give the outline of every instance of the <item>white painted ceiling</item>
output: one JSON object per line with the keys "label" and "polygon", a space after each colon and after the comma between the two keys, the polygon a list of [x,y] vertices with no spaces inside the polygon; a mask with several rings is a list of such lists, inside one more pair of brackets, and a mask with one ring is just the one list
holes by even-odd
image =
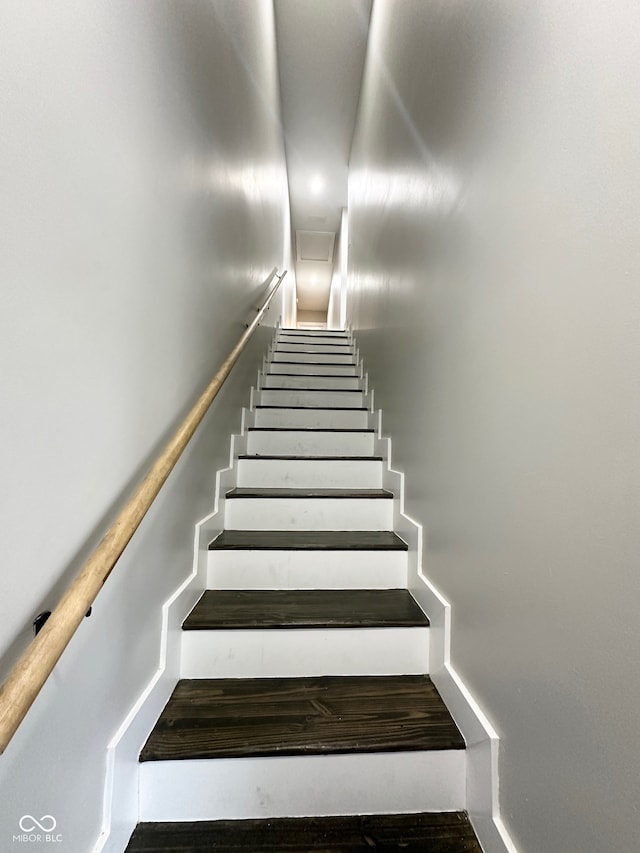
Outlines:
{"label": "white painted ceiling", "polygon": [[[342,209],[347,203],[348,164],[363,72],[372,0],[275,0],[276,32],[293,235],[304,232],[300,242],[294,245],[295,268],[299,309],[323,311],[327,308],[336,243],[332,238],[339,230]],[[311,245],[316,253],[308,260]],[[330,243],[332,256],[326,257]],[[312,237],[306,232],[321,232]]]}

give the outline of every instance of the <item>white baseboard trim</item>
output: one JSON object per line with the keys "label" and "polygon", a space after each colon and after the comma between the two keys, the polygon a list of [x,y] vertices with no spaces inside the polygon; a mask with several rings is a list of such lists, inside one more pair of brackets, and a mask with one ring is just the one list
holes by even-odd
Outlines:
{"label": "white baseboard trim", "polygon": [[404,473],[392,468],[392,439],[382,435],[382,410],[374,410],[374,391],[370,390],[370,426],[376,430],[377,442],[376,454],[383,457],[383,487],[394,492],[394,531],[408,543],[408,587],[430,620],[430,652],[429,671],[432,679],[466,741],[467,751],[466,809],[481,845],[485,853],[519,853],[500,816],[499,805],[498,755],[499,739],[496,731],[450,662],[451,626],[451,605],[430,581],[423,569],[423,527],[405,512],[404,499]]}

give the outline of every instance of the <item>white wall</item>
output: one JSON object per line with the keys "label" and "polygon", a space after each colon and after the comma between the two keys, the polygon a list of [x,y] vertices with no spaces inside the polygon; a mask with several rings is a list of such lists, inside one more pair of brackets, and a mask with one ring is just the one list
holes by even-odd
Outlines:
{"label": "white wall", "polygon": [[334,259],[333,266],[327,311],[327,328],[336,330],[341,328],[340,321],[340,310],[342,286],[341,254],[340,241],[340,232],[338,232],[336,242],[334,248]]}
{"label": "white wall", "polygon": [[[54,604],[126,494],[238,338],[260,297],[269,271],[283,262],[283,247],[290,245],[287,191],[279,112],[272,3],[264,0],[249,3],[104,0],[46,3],[35,0],[4,0],[0,33],[0,160],[2,164],[0,222],[2,413],[0,424],[2,594],[0,598],[0,647],[3,675],[28,640],[32,616]],[[215,472],[228,458],[230,430],[237,429],[266,331],[248,351],[98,599],[14,741],[0,759],[0,850],[11,850],[21,815],[55,815],[65,852],[87,853],[100,829],[106,743],[158,664],[160,605],[192,567],[193,523],[211,510]]]}
{"label": "white wall", "polygon": [[638,792],[640,689],[638,611],[640,596],[640,381],[640,239],[640,106],[636,82],[640,75],[640,13],[636,3],[460,0],[452,3],[375,0],[364,90],[351,164],[349,321],[354,323],[387,431],[394,437],[394,464],[407,472],[407,510],[427,525],[426,571],[453,605],[453,662],[500,732],[502,812],[521,850],[530,853],[631,853],[639,847]]}

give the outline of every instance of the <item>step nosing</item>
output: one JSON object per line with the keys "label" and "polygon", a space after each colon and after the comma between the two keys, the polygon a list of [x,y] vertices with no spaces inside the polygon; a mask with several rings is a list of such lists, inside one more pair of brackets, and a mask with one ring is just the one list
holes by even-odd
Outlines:
{"label": "step nosing", "polygon": [[360,499],[364,500],[377,499],[393,499],[393,493],[383,489],[338,489],[272,488],[237,487],[226,492],[226,499],[249,498],[256,498],[261,499],[274,498],[297,499]]}
{"label": "step nosing", "polygon": [[357,747],[342,745],[323,740],[312,744],[296,745],[289,746],[285,745],[253,746],[249,743],[242,749],[218,749],[214,752],[208,749],[175,755],[171,757],[153,756],[143,750],[139,759],[141,763],[172,760],[183,761],[198,761],[211,759],[242,758],[250,759],[255,758],[338,755],[355,754],[376,754],[430,752],[447,752],[455,750],[465,750],[465,743],[451,743],[441,746],[419,746],[397,742],[388,745],[359,743]]}
{"label": "step nosing", "polygon": [[288,334],[279,333],[273,340],[280,342],[284,342],[290,340],[296,340],[301,338],[306,339],[310,339],[313,341],[331,341],[339,343],[355,343],[354,339],[349,335],[345,334],[339,335],[309,335],[308,333]]}
{"label": "step nosing", "polygon": [[287,342],[280,339],[276,344],[274,351],[286,352],[286,350],[277,349],[281,346],[297,346],[299,345],[305,347],[324,347],[339,351],[347,350],[352,351],[353,347],[352,343],[332,343],[325,341],[315,344],[309,341],[295,341]]}
{"label": "step nosing", "polygon": [[292,332],[287,334],[280,332],[276,335],[276,340],[280,340],[294,338],[300,338],[316,340],[327,340],[339,342],[338,345],[344,345],[340,342],[352,340],[346,334],[334,335],[329,335],[325,333],[319,334],[309,334],[308,332],[300,331],[296,333]]}
{"label": "step nosing", "polygon": [[[355,348],[353,342],[334,344],[323,341],[315,343],[310,341],[286,341],[280,340],[276,341],[271,351],[290,352],[303,351],[320,352],[325,348],[329,348],[328,354],[340,354],[335,352],[336,349],[353,351]],[[291,350],[283,349],[279,349],[282,347],[296,347]]]}
{"label": "step nosing", "polygon": [[302,461],[306,462],[313,461],[321,462],[334,461],[350,461],[377,462],[383,461],[383,456],[349,456],[327,455],[298,455],[276,454],[239,454],[237,458],[243,460],[249,460],[253,461],[264,460],[277,461],[275,460],[292,461]]}
{"label": "step nosing", "polygon": [[340,531],[294,530],[276,531],[227,529],[221,532],[208,546],[209,550],[265,550],[288,551],[341,551],[345,552],[358,551],[374,553],[380,551],[408,551],[408,545],[394,531]]}
{"label": "step nosing", "polygon": [[236,622],[213,621],[209,623],[202,622],[197,624],[186,623],[181,627],[185,631],[193,632],[222,631],[286,631],[290,632],[312,630],[323,630],[327,631],[345,629],[357,631],[365,631],[369,629],[403,629],[426,628],[430,625],[422,621],[399,621],[389,620],[383,621],[349,622],[314,620],[290,622],[269,622],[256,619]]}
{"label": "step nosing", "polygon": [[335,334],[331,335],[324,332],[316,334],[310,334],[306,331],[302,331],[285,333],[281,331],[276,334],[276,339],[279,340],[290,338],[305,338],[336,341],[347,341],[351,338],[346,334]]}
{"label": "step nosing", "polygon": [[317,412],[325,411],[354,412],[367,412],[370,410],[366,407],[348,407],[314,406],[292,405],[278,405],[256,404],[254,408],[259,409],[294,410],[297,411],[301,410]]}
{"label": "step nosing", "polygon": [[333,428],[327,427],[298,427],[294,426],[290,427],[284,426],[278,427],[247,427],[248,432],[256,431],[269,432],[290,432],[313,433],[340,433],[355,434],[359,433],[366,434],[372,434],[376,431],[372,428],[343,428],[337,427]]}

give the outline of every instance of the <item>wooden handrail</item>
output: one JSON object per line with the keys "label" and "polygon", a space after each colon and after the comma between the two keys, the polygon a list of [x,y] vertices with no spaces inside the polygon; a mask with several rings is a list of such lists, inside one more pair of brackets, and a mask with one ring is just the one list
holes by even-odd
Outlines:
{"label": "wooden handrail", "polygon": [[0,691],[0,754],[3,753],[93,602],[120,557],[216,396],[239,356],[267,310],[286,273],[279,276],[274,268],[267,281],[267,287],[277,276],[277,281],[262,306],[212,380],[160,454],[66,591],[44,626],[31,642],[11,671]]}

